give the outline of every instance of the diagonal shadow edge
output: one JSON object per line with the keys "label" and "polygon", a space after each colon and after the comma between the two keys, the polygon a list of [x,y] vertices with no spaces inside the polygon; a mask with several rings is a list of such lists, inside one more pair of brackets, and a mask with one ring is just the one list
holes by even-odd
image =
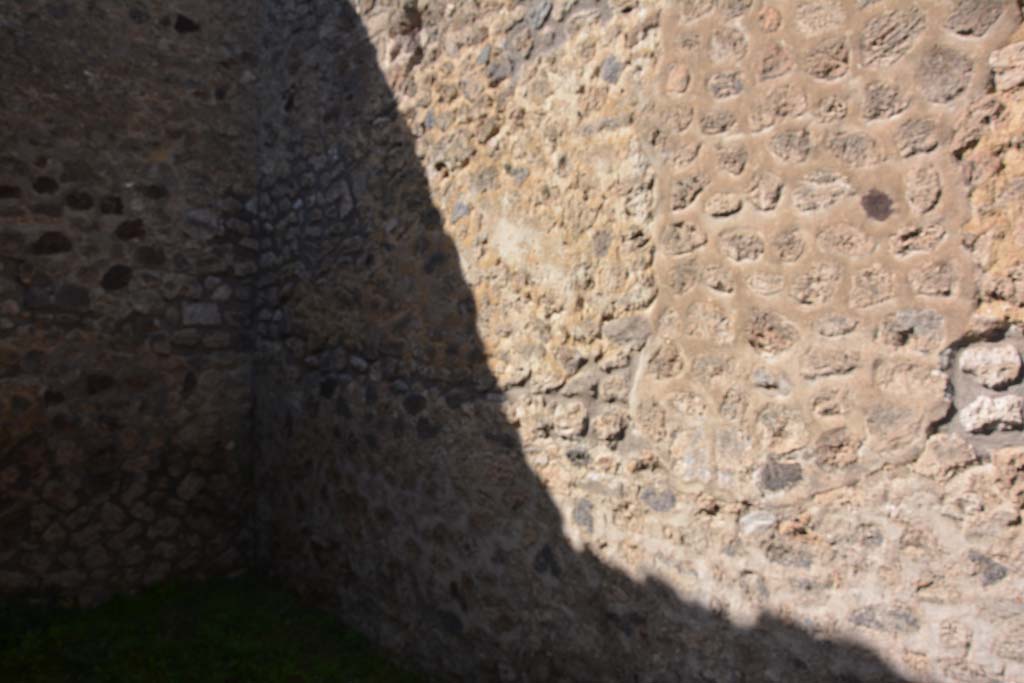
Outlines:
{"label": "diagonal shadow edge", "polygon": [[[305,15],[269,1],[267,59],[273,73],[265,104],[261,209],[263,250],[272,266],[260,275],[259,346],[255,383],[257,522],[263,560],[293,588],[340,613],[345,620],[434,673],[460,680],[545,681],[904,681],[868,648],[765,613],[752,627],[735,626],[725,614],[686,600],[656,578],[638,582],[604,563],[588,549],[577,551],[564,535],[562,514],[529,464],[519,433],[502,409],[505,402],[486,364],[484,345],[477,333],[474,297],[460,270],[458,253],[434,205],[413,135],[402,117],[359,16],[348,3],[317,2]],[[314,35],[316,47],[304,50],[301,38]]]}

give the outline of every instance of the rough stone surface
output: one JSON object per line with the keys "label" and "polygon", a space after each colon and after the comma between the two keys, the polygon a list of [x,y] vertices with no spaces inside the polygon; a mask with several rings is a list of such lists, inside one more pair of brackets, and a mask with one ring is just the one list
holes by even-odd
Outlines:
{"label": "rough stone surface", "polygon": [[1009,343],[998,344],[976,344],[964,350],[959,357],[960,368],[965,372],[973,376],[986,387],[993,389],[1001,389],[1015,382],[1020,378],[1022,365],[1021,355],[1015,346]]}
{"label": "rough stone surface", "polygon": [[[1021,382],[983,384],[998,363],[971,360],[977,345],[1021,345],[1021,104],[1014,53],[992,53],[1020,39],[1018,4],[948,0],[483,0],[476,2],[281,0],[163,5],[95,3],[11,3],[0,24],[5,114],[0,160],[0,366],[3,474],[19,503],[1,509],[12,544],[0,549],[1,585],[81,595],[202,568],[221,547],[248,548],[224,503],[249,500],[255,555],[292,586],[424,667],[460,681],[1024,681],[1019,602],[1024,458],[1019,445]],[[252,469],[252,491],[231,463]],[[998,92],[986,95],[991,63]]]}
{"label": "rough stone surface", "polygon": [[[237,570],[248,542],[243,526],[249,500],[242,465],[248,458],[251,357],[247,344],[250,279],[255,267],[254,216],[244,205],[256,193],[258,97],[245,75],[257,65],[259,22],[250,2],[165,3],[141,0],[134,2],[0,2],[0,120],[0,354],[0,582],[0,594],[18,590],[86,604],[172,576],[200,576]],[[218,304],[210,301],[220,286],[231,291]],[[193,310],[224,312],[193,319]]]}
{"label": "rough stone surface", "polygon": [[1024,84],[1024,42],[1019,42],[993,52],[989,59],[989,65],[995,75],[995,83],[997,90],[1004,91],[1010,90]]}
{"label": "rough stone surface", "polygon": [[994,398],[986,396],[980,396],[960,411],[960,420],[964,428],[970,432],[983,432],[1015,430],[1020,430],[1024,425],[1024,398],[1017,396],[1002,396]]}

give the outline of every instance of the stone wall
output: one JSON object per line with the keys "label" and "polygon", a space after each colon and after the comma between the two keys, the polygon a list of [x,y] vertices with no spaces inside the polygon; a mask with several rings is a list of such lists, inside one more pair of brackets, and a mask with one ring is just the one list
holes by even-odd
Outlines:
{"label": "stone wall", "polygon": [[1020,513],[1024,500],[1020,131],[1024,79],[1020,6],[1010,0],[482,0],[306,0],[46,3],[0,0],[0,250],[0,589],[53,590],[88,601],[168,575],[232,569],[253,530],[257,561],[424,668],[458,679],[516,681],[1015,681],[1024,679]]}
{"label": "stone wall", "polygon": [[264,129],[263,248],[275,260],[260,289],[259,486],[268,555],[289,581],[427,667],[470,680],[746,681],[821,680],[1010,681],[1024,678],[1020,527],[1021,405],[1019,316],[977,308],[982,300],[1019,303],[1019,199],[1016,52],[1000,52],[1020,23],[1018,3],[999,0],[733,0],[420,3],[363,0],[351,8],[327,1],[272,3],[280,36],[273,125]]}
{"label": "stone wall", "polygon": [[255,73],[258,69],[258,19],[247,2],[47,1],[4,0],[0,5],[0,365],[0,591],[45,592],[89,602],[169,576],[227,571],[240,565],[239,533],[246,501],[240,468],[247,446],[252,341],[248,327],[257,245],[250,232],[257,169]]}

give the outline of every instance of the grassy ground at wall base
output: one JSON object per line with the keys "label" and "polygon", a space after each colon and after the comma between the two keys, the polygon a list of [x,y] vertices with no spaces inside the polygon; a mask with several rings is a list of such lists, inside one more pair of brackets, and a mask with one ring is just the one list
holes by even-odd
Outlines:
{"label": "grassy ground at wall base", "polygon": [[329,614],[301,605],[293,596],[261,580],[241,578],[217,580],[200,584],[170,584],[152,588],[137,596],[117,598],[97,608],[79,610],[46,608],[24,604],[0,604],[0,683],[423,683],[425,679],[406,671],[373,648],[364,638],[344,628]]}

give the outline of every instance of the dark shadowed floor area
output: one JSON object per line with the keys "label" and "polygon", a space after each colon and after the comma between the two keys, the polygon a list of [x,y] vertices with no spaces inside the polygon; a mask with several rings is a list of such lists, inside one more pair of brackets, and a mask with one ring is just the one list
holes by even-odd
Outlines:
{"label": "dark shadowed floor area", "polygon": [[304,605],[272,583],[254,578],[235,578],[202,583],[164,584],[132,597],[122,597],[95,609],[54,609],[38,603],[0,605],[0,681],[7,683],[160,683],[169,682],[222,683],[306,683],[343,681],[353,683],[413,683],[426,680],[405,670],[357,634],[344,628],[332,615]]}

